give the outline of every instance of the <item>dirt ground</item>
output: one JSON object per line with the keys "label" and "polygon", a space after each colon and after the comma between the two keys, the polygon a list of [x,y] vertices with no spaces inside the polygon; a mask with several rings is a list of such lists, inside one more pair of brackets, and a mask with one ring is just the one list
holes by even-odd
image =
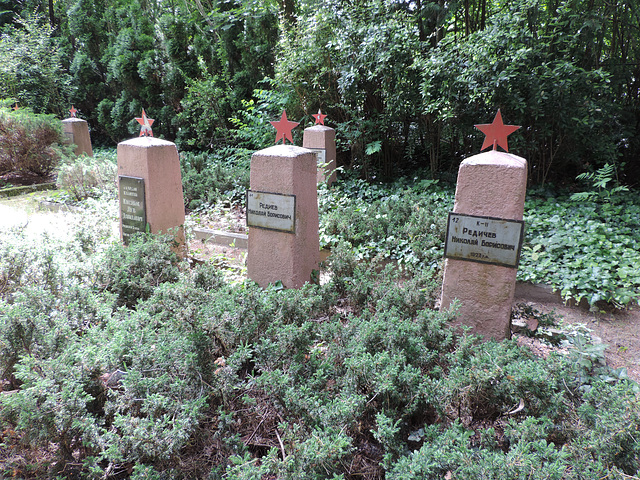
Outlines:
{"label": "dirt ground", "polygon": [[601,342],[606,345],[605,356],[607,365],[613,368],[626,368],[629,377],[640,383],[640,307],[636,305],[624,310],[619,310],[608,307],[593,312],[586,306],[566,305],[558,296],[552,295],[527,295],[527,289],[517,289],[515,303],[527,304],[542,313],[552,313],[559,321],[560,326],[584,326],[589,330],[594,343]]}

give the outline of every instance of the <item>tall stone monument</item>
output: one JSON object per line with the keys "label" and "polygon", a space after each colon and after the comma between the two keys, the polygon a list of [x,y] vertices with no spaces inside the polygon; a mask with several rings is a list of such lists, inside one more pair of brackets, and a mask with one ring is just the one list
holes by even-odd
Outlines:
{"label": "tall stone monument", "polygon": [[288,121],[284,112],[280,121],[271,123],[278,129],[276,142],[282,137],[283,144],[260,150],[252,155],[250,175],[250,188],[247,194],[247,224],[249,228],[247,264],[248,277],[263,287],[281,281],[286,288],[298,288],[312,280],[313,272],[319,268],[319,226],[317,200],[317,156],[308,149],[284,144],[287,138],[292,142],[291,129],[298,123]]}
{"label": "tall stone monument", "polygon": [[120,226],[121,236],[125,244],[129,242],[130,237],[137,232],[166,233],[173,229],[178,246],[176,250],[182,254],[185,243],[184,230],[185,216],[179,157],[176,145],[171,142],[154,138],[151,128],[154,119],[148,119],[143,109],[142,117],[136,119],[142,125],[139,137],[118,143],[117,150],[118,180],[120,207]]}
{"label": "tall stone monument", "polygon": [[88,123],[84,120],[76,117],[77,109],[72,105],[69,118],[62,120],[64,134],[65,134],[67,143],[75,145],[74,153],[78,156],[82,155],[93,156],[91,140],[89,134]]}
{"label": "tall stone monument", "polygon": [[[476,155],[463,161],[459,169],[454,208],[449,217],[445,250],[445,265],[441,304],[441,308],[447,308],[457,299],[460,303],[458,321],[461,325],[471,326],[471,333],[498,340],[511,338],[510,319],[514,296],[517,269],[524,227],[523,218],[527,176],[527,163],[525,159],[508,153],[507,135],[519,127],[504,124],[499,110],[493,124],[476,126],[487,135],[482,149],[493,146],[493,150]],[[506,152],[496,151],[499,144]]]}
{"label": "tall stone monument", "polygon": [[303,139],[303,147],[310,149],[316,153],[318,160],[317,182],[320,183],[326,181],[327,185],[331,185],[336,179],[336,153],[335,130],[324,125],[324,120],[326,117],[319,109],[318,114],[313,115],[316,120],[315,125],[304,130]]}

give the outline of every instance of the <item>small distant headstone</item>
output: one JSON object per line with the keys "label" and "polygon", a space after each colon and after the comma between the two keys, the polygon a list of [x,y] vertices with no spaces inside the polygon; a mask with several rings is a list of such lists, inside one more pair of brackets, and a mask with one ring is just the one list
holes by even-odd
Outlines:
{"label": "small distant headstone", "polygon": [[[176,250],[182,254],[185,243],[184,231],[185,213],[178,151],[174,143],[153,137],[149,127],[154,120],[148,119],[146,135],[118,143],[117,152],[121,229],[121,235],[125,244],[135,232],[167,233],[172,229],[175,233],[176,242],[181,246]],[[145,123],[140,124],[145,128]]]}
{"label": "small distant headstone", "polygon": [[82,155],[93,156],[91,140],[90,138],[88,124],[84,119],[77,118],[77,109],[72,105],[69,118],[62,120],[63,128],[67,143],[71,145],[75,145],[74,153],[79,156]]}
{"label": "small distant headstone", "polygon": [[493,146],[493,150],[474,156],[463,161],[459,169],[454,208],[450,214],[445,249],[445,265],[441,306],[446,309],[457,299],[460,303],[458,323],[471,327],[472,332],[487,338],[502,340],[511,336],[510,319],[514,296],[517,268],[524,228],[523,219],[527,177],[527,163],[525,159],[505,152],[496,151],[498,145],[507,150],[507,135],[519,127],[503,124],[499,110],[493,124],[477,126],[487,135],[482,149]]}
{"label": "small distant headstone", "polygon": [[312,116],[317,120],[314,126],[306,128],[303,135],[303,147],[307,148],[316,154],[318,167],[317,178],[318,183],[326,181],[329,186],[336,180],[336,153],[335,130],[329,127],[324,126],[324,120],[327,116],[320,111]]}

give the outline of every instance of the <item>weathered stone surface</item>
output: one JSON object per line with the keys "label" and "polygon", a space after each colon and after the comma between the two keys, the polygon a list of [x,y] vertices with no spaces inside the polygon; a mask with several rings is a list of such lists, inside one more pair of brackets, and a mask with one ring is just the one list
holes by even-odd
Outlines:
{"label": "weathered stone surface", "polygon": [[[510,317],[515,291],[516,269],[512,268],[453,259],[446,259],[441,304],[441,308],[448,308],[457,299],[460,303],[457,323],[471,327],[473,333],[479,334],[486,338],[502,339],[510,338]],[[523,218],[527,176],[527,163],[525,159],[511,154],[492,150],[464,160],[459,169],[454,208],[455,213],[492,217],[503,219],[519,220]]]}
{"label": "weathered stone surface", "polygon": [[77,156],[84,154],[93,157],[91,140],[89,134],[88,123],[84,120],[73,117],[62,120],[63,127],[63,131],[65,134],[67,143],[76,145],[74,152]]}
{"label": "weathered stone surface", "polygon": [[251,161],[250,190],[296,196],[295,216],[295,234],[254,227],[249,228],[247,263],[248,277],[263,287],[280,280],[286,288],[298,288],[311,279],[312,271],[318,269],[319,261],[319,226],[317,202],[317,165],[315,155],[305,148],[288,145],[277,145],[254,153]]}
{"label": "weathered stone surface", "polygon": [[176,240],[181,246],[185,244],[184,232],[185,212],[178,151],[174,143],[152,137],[138,137],[117,144],[118,175],[136,177],[144,179],[145,187],[146,219],[152,233],[166,233],[171,229],[177,229]]}
{"label": "weathered stone surface", "polygon": [[304,130],[303,137],[303,147],[314,149],[323,149],[326,151],[325,166],[318,166],[317,177],[317,183],[326,181],[329,186],[336,180],[336,153],[335,130],[329,127],[321,125],[315,125]]}

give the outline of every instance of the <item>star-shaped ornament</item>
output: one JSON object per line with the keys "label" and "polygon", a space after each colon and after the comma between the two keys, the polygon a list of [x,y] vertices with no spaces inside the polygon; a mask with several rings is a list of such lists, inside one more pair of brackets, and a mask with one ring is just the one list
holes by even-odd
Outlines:
{"label": "star-shaped ornament", "polygon": [[324,125],[324,120],[327,116],[326,114],[322,114],[321,110],[319,109],[317,114],[313,114],[312,116],[316,119],[315,124],[316,125]]}
{"label": "star-shaped ornament", "polygon": [[286,143],[286,139],[289,139],[292,144],[293,140],[291,130],[300,124],[297,122],[293,122],[288,120],[286,114],[286,110],[283,111],[280,121],[270,121],[271,124],[276,128],[277,132],[275,144],[282,138],[284,144]]}
{"label": "star-shaped ornament", "polygon": [[497,150],[497,146],[502,147],[508,153],[508,145],[507,136],[522,127],[513,125],[504,125],[499,108],[492,124],[485,124],[473,125],[480,130],[486,135],[481,151],[492,146],[494,150]]}
{"label": "star-shaped ornament", "polygon": [[69,110],[70,114],[70,118],[76,118],[77,109],[72,105],[71,109]]}
{"label": "star-shaped ornament", "polygon": [[144,109],[142,109],[142,118],[135,118],[141,126],[140,135],[138,136],[149,136],[153,137],[152,127],[154,120],[147,117]]}

